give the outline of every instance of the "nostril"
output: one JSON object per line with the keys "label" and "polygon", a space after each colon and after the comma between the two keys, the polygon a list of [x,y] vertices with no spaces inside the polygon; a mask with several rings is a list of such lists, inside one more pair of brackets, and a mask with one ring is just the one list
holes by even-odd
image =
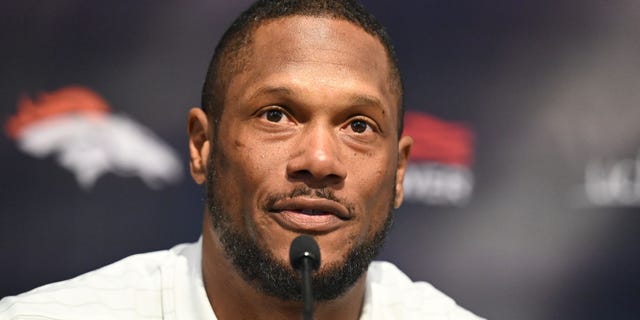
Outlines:
{"label": "nostril", "polygon": [[344,179],[344,177],[340,175],[332,173],[327,174],[315,175],[312,171],[308,170],[299,170],[288,173],[289,181],[296,182],[301,182],[311,188],[322,188],[330,186],[335,186],[340,184]]}
{"label": "nostril", "polygon": [[299,179],[312,178],[313,176],[313,174],[308,170],[298,170],[291,172],[289,175],[293,178]]}

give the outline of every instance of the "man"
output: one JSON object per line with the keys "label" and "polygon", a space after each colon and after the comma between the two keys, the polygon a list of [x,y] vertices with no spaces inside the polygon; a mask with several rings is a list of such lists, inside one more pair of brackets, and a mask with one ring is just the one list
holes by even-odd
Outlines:
{"label": "man", "polygon": [[202,109],[191,109],[188,120],[190,168],[193,179],[207,188],[207,198],[201,239],[196,244],[180,245],[170,250],[138,255],[68,281],[45,286],[19,296],[6,298],[0,304],[0,318],[103,319],[155,318],[178,319],[299,319],[303,309],[300,277],[289,264],[289,248],[293,239],[302,234],[311,235],[320,246],[322,261],[313,278],[316,319],[478,319],[426,283],[413,283],[391,263],[372,262],[391,224],[391,211],[402,203],[402,183],[412,140],[402,136],[402,86],[393,50],[383,29],[363,8],[351,1],[260,1],[241,15],[224,35],[215,52],[203,90]]}

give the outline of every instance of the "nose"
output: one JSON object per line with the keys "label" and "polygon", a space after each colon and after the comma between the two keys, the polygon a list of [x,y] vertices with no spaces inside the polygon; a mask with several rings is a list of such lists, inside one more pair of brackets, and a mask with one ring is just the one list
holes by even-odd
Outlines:
{"label": "nose", "polygon": [[302,132],[300,137],[297,141],[287,165],[287,175],[290,180],[303,182],[312,188],[321,188],[338,185],[343,182],[347,175],[347,171],[344,164],[341,160],[340,153],[341,148],[336,133],[329,129],[316,126]]}

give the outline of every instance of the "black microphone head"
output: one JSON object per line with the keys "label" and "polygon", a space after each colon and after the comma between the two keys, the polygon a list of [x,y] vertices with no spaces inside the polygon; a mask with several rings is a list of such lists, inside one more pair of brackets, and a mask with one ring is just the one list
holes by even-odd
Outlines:
{"label": "black microphone head", "polygon": [[316,241],[311,237],[307,235],[300,235],[293,240],[290,247],[290,262],[293,268],[297,270],[301,268],[303,259],[306,258],[310,259],[312,269],[315,270],[319,269],[321,259],[320,250]]}

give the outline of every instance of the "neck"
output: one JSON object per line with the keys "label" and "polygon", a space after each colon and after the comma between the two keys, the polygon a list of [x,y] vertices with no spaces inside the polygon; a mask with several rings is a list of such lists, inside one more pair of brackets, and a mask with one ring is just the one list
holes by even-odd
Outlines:
{"label": "neck", "polygon": [[[203,279],[208,299],[217,318],[221,320],[248,319],[300,319],[304,303],[296,301],[285,301],[264,294],[243,279],[226,256],[218,237],[211,225],[206,213],[203,231],[202,263]],[[363,305],[365,288],[365,276],[363,276],[345,294],[334,300],[314,303],[314,319],[318,320],[325,319],[346,319],[353,320],[358,319]]]}

